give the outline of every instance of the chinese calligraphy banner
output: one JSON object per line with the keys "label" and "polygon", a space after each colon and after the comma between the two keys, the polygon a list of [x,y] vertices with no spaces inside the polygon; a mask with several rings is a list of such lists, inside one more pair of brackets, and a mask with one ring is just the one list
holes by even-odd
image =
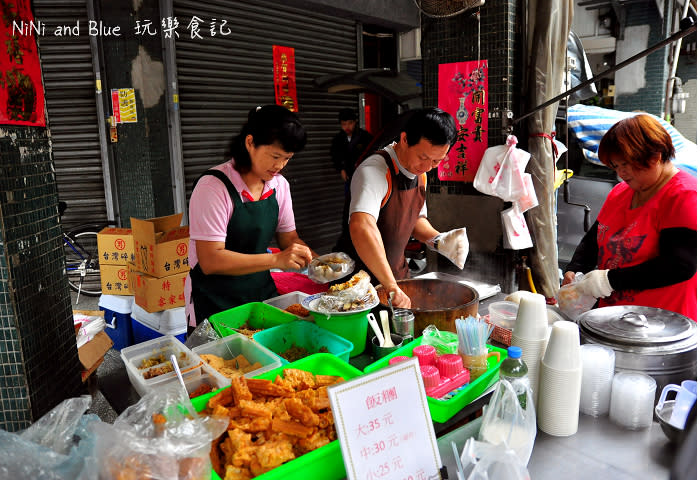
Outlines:
{"label": "chinese calligraphy banner", "polygon": [[439,180],[464,181],[469,182],[473,180],[483,155],[488,145],[488,65],[487,60],[439,64],[438,79],[438,107],[454,116],[458,131],[458,137],[446,160],[438,166],[438,176]]}
{"label": "chinese calligraphy banner", "polygon": [[295,57],[294,48],[281,46],[273,45],[273,60],[275,96],[276,104],[283,106],[293,112],[298,112],[295,69]]}
{"label": "chinese calligraphy banner", "polygon": [[45,126],[44,105],[44,94],[36,41],[36,37],[31,33],[30,26],[34,20],[30,5],[30,0],[16,0],[12,2],[2,2],[3,6],[2,13],[3,17],[0,23],[0,43],[3,49],[3,55],[0,55],[0,124],[13,125]]}

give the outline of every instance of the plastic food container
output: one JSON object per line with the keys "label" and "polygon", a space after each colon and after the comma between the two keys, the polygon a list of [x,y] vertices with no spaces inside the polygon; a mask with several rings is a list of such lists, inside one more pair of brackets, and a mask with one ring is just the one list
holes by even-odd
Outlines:
{"label": "plastic food container", "polygon": [[[338,440],[334,440],[324,446],[303,455],[255,478],[259,480],[288,480],[292,478],[346,478],[346,473]],[[363,375],[361,371],[332,355],[323,353],[308,357],[269,371],[255,378],[274,380],[277,375],[284,376],[284,368],[293,368],[308,371],[316,374],[341,376],[347,380]],[[204,410],[208,401],[215,393],[211,393],[192,399],[195,410],[200,411]],[[218,475],[212,470],[212,480],[221,480]]]}
{"label": "plastic food container", "polygon": [[[497,361],[495,356],[488,356],[488,368],[486,372],[458,390],[456,394],[447,400],[440,400],[427,396],[428,405],[433,421],[441,423],[445,422],[478,397],[489,387],[498,380],[499,366],[502,360],[508,357],[506,350],[490,345],[486,345],[489,352],[496,351],[500,353],[501,361]],[[392,358],[400,356],[412,357],[414,348],[421,345],[422,336],[403,346],[394,352],[365,367],[364,373],[370,373],[389,365]],[[453,337],[456,341],[457,335],[452,332],[440,332]]]}
{"label": "plastic food container", "polygon": [[[303,348],[312,354],[318,353],[322,347],[326,348],[330,354],[334,355],[347,363],[354,345],[349,341],[312,323],[301,321],[296,321],[264,330],[253,335],[253,339],[279,356],[283,352],[295,345]],[[285,364],[290,362],[280,356],[280,360]]]}
{"label": "plastic food container", "polygon": [[491,303],[488,308],[489,312],[489,322],[512,331],[514,327],[518,310],[518,304],[514,302],[504,301],[500,301]]}
{"label": "plastic food container", "polygon": [[[229,360],[242,354],[251,364],[258,362],[263,366],[245,374],[244,377],[252,377],[266,372],[282,365],[279,357],[260,344],[252,341],[243,335],[238,334],[234,334],[193,348],[193,352],[198,355],[205,354],[212,354],[223,358]],[[212,375],[220,380],[224,386],[231,383],[231,379],[223,375],[209,365],[205,365],[213,371]]]}
{"label": "plastic food container", "polygon": [[[296,304],[301,305],[304,299],[310,295],[299,291],[295,291],[286,294],[268,299],[263,301],[263,303],[279,308],[281,310],[285,311],[285,309],[291,305]],[[311,316],[307,315],[308,316],[298,318],[308,318]]]}
{"label": "plastic food container", "polygon": [[172,335],[167,335],[155,339],[122,349],[121,357],[126,367],[128,378],[139,395],[143,395],[149,391],[178,381],[176,374],[173,370],[146,380],[142,374],[149,369],[139,368],[143,361],[163,355],[165,362],[153,365],[148,368],[155,368],[169,364],[171,355],[175,354],[185,382],[192,377],[196,377],[202,374],[202,363],[200,358]]}
{"label": "plastic food container", "polygon": [[208,319],[221,338],[238,332],[233,329],[239,328],[247,322],[249,326],[255,329],[265,329],[298,320],[296,316],[287,312],[281,311],[280,309],[262,302],[251,302],[213,315]]}

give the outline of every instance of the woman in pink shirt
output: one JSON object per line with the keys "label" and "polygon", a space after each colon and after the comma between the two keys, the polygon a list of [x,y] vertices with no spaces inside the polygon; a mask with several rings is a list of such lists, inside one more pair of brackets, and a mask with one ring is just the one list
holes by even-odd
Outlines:
{"label": "woman in pink shirt", "polygon": [[[190,201],[190,264],[192,268],[185,289],[190,328],[211,315],[245,303],[267,299],[277,294],[269,269],[300,269],[305,267],[312,258],[312,251],[299,237],[296,231],[288,181],[279,173],[296,152],[302,150],[306,142],[306,131],[295,114],[281,106],[269,105],[251,110],[240,134],[233,138],[230,149],[232,159],[205,172],[196,182]],[[280,253],[266,253],[274,237],[280,248]]]}

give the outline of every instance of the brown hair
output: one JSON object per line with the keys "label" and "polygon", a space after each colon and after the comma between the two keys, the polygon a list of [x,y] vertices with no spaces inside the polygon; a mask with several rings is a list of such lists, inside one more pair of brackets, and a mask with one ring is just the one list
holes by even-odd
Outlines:
{"label": "brown hair", "polygon": [[611,156],[618,155],[638,168],[644,169],[650,166],[652,156],[657,153],[661,155],[661,162],[666,163],[675,156],[675,150],[670,135],[658,121],[649,115],[642,114],[621,120],[612,126],[603,136],[598,149],[598,156],[602,163],[613,169]]}

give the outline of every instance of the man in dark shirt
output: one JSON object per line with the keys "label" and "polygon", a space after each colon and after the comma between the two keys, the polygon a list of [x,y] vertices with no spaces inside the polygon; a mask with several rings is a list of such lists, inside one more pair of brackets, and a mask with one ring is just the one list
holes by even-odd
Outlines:
{"label": "man in dark shirt", "polygon": [[349,108],[342,108],[339,113],[339,119],[341,130],[337,133],[333,139],[330,152],[334,167],[340,174],[344,182],[344,206],[342,220],[342,227],[343,233],[348,227],[350,181],[355,169],[355,165],[361,155],[369,145],[373,138],[371,134],[358,126],[357,115],[353,109]]}
{"label": "man in dark shirt", "polygon": [[333,139],[331,149],[331,156],[334,166],[341,176],[346,184],[348,184],[353,174],[356,162],[372,140],[372,135],[368,132],[358,126],[357,116],[354,110],[350,108],[340,109],[339,118],[341,129]]}

